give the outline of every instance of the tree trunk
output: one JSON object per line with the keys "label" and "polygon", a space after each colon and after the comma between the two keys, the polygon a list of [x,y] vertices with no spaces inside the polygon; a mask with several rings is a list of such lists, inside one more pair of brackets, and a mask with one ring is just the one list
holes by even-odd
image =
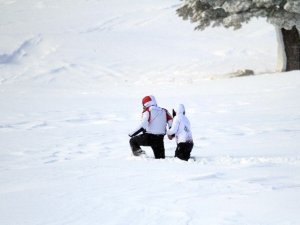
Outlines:
{"label": "tree trunk", "polygon": [[283,39],[284,47],[286,55],[286,71],[296,70],[300,70],[300,36],[298,31],[296,27],[294,26],[291,30],[287,30],[283,28],[281,28],[281,31]]}

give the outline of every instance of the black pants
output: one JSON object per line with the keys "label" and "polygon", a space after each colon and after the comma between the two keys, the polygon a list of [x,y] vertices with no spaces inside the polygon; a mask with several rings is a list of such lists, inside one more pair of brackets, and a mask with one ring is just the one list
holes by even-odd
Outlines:
{"label": "black pants", "polygon": [[177,144],[177,147],[175,151],[175,157],[177,157],[182,160],[188,161],[189,157],[190,159],[190,154],[192,150],[194,144],[192,143],[194,142],[185,142]]}
{"label": "black pants", "polygon": [[130,142],[130,145],[133,152],[138,150],[142,148],[139,146],[149,146],[152,148],[154,155],[156,159],[163,158],[165,158],[165,151],[163,139],[164,139],[164,135],[157,135],[145,133],[144,134],[138,135],[131,138],[129,142]]}

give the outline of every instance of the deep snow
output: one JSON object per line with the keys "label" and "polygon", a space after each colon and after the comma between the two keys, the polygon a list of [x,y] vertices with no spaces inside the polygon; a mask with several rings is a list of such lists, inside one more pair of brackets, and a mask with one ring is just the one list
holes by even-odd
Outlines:
{"label": "deep snow", "polygon": [[[7,225],[83,225],[103,224],[119,225],[123,224],[268,225],[298,225],[300,218],[300,101],[300,72],[274,73],[276,65],[276,40],[274,28],[262,20],[254,20],[237,31],[220,28],[209,29],[203,32],[195,32],[192,25],[177,18],[174,12],[180,1],[170,0],[133,0],[129,2],[87,0],[59,1],[1,0],[0,6],[0,223]],[[185,104],[192,127],[195,144],[192,154],[197,161],[184,162],[173,158],[176,143],[165,139],[167,158],[163,160],[131,157],[127,134],[139,121],[141,114],[141,98],[149,94],[155,95],[159,105],[171,110],[181,103]],[[268,72],[269,74],[237,78],[227,78],[229,74],[239,69],[252,69],[258,74]],[[145,148],[148,155],[153,156],[151,149]]]}

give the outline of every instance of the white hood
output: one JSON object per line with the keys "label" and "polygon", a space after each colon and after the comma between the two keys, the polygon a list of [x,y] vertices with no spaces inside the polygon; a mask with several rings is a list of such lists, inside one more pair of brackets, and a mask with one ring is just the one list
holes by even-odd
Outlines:
{"label": "white hood", "polygon": [[152,104],[153,106],[157,106],[157,103],[155,97],[152,95],[150,95],[150,96],[152,100]]}
{"label": "white hood", "polygon": [[179,104],[178,107],[177,112],[175,112],[179,115],[185,114],[185,108],[183,104]]}

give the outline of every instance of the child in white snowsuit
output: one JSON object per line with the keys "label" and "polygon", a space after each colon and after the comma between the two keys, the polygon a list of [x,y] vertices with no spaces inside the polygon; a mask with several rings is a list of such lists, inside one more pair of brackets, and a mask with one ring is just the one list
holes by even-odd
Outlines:
{"label": "child in white snowsuit", "polygon": [[176,115],[173,119],[173,122],[172,126],[167,132],[169,139],[172,139],[175,135],[176,139],[177,147],[175,151],[175,157],[179,157],[178,158],[186,161],[190,158],[190,154],[192,150],[194,143],[193,145],[192,131],[191,133],[190,123],[188,119],[185,115],[185,108],[183,104],[180,104],[176,113]]}
{"label": "child in white snowsuit", "polygon": [[[166,133],[166,126],[171,127],[172,121],[172,117],[169,112],[165,109],[157,106],[156,100],[155,100],[154,96],[145,96],[142,101],[143,107],[142,120],[136,129],[129,134],[130,138],[130,145],[134,156],[138,156],[146,153],[142,150],[140,146],[149,146],[152,148],[154,155],[156,159],[165,158],[165,151],[164,144],[163,140]],[[143,134],[138,135],[141,131]]]}

